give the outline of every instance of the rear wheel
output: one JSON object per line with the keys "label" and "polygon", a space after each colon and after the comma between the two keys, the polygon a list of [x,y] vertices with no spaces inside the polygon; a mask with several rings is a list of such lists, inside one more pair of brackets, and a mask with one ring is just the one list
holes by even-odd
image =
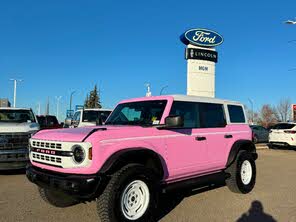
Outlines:
{"label": "rear wheel", "polygon": [[239,152],[234,162],[226,169],[226,173],[230,174],[230,176],[226,181],[226,183],[228,187],[232,192],[239,193],[244,193],[242,194],[249,193],[254,188],[256,179],[256,167],[255,162],[251,153],[247,151],[239,151]]}
{"label": "rear wheel", "polygon": [[155,221],[154,216],[157,202],[158,190],[158,181],[153,171],[139,164],[129,164],[124,167],[112,175],[111,179],[102,194],[97,200],[97,212],[102,222],[140,221]]}
{"label": "rear wheel", "polygon": [[76,204],[80,202],[70,196],[58,191],[47,189],[38,187],[38,190],[41,198],[47,203],[53,206],[61,208],[68,207]]}
{"label": "rear wheel", "polygon": [[258,137],[259,136],[255,135],[253,137],[253,143],[256,143],[254,144],[258,143]]}

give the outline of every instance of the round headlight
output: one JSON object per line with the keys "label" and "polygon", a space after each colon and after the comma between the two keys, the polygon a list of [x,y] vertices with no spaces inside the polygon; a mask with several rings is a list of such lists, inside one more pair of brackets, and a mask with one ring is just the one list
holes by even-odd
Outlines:
{"label": "round headlight", "polygon": [[73,153],[73,158],[76,163],[78,163],[78,164],[83,162],[85,158],[85,153],[83,148],[79,145],[75,145],[75,147],[74,145],[72,149]]}

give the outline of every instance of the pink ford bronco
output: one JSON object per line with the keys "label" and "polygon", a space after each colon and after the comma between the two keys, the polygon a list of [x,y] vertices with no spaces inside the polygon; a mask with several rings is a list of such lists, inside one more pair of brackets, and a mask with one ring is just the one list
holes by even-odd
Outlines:
{"label": "pink ford bronco", "polygon": [[158,195],[169,189],[201,184],[211,184],[215,178],[223,178],[231,191],[238,193],[249,193],[255,185],[256,173],[255,161],[257,157],[255,146],[252,142],[252,132],[246,121],[244,109],[240,103],[211,98],[190,96],[172,95],[174,96],[158,96],[133,99],[120,102],[107,120],[104,126],[67,129],[47,130],[38,132],[30,140],[30,164],[27,168],[26,174],[29,180],[38,185],[41,198],[48,203],[57,207],[66,207],[81,202],[96,200],[98,213],[101,221],[155,221],[154,215],[156,214]]}

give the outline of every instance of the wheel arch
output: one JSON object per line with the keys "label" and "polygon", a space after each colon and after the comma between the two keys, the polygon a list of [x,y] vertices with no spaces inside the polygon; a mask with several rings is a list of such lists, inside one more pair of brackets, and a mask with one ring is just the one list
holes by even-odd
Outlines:
{"label": "wheel arch", "polygon": [[137,163],[142,164],[148,167],[153,169],[160,178],[162,179],[167,175],[168,171],[166,163],[163,157],[155,152],[153,150],[142,147],[134,147],[132,148],[127,148],[123,150],[118,151],[112,154],[105,162],[101,168],[99,172],[102,173],[110,175],[122,167],[129,163]]}
{"label": "wheel arch", "polygon": [[244,150],[248,151],[252,153],[255,160],[256,160],[258,156],[256,152],[256,147],[254,143],[252,141],[248,140],[237,140],[233,145],[228,156],[227,164],[226,165],[227,167],[231,165],[234,161],[236,158],[239,151]]}

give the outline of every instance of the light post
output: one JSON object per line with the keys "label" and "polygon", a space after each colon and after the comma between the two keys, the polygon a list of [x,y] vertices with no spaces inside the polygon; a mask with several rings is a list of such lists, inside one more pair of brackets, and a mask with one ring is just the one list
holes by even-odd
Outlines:
{"label": "light post", "polygon": [[161,88],[160,93],[161,96],[164,90],[165,89],[169,86],[167,85],[165,85],[165,86]]}
{"label": "light post", "polygon": [[21,82],[24,80],[18,79],[20,80],[16,79],[11,79],[9,80],[14,82],[14,98],[13,105],[14,109],[16,106],[16,94],[17,82]]}
{"label": "light post", "polygon": [[151,90],[151,84],[150,83],[146,83],[145,86],[147,87],[146,96],[146,97],[150,97],[152,95]]}
{"label": "light post", "polygon": [[59,102],[62,97],[63,96],[57,96],[55,97],[57,101],[57,109],[56,114],[58,121],[59,119]]}
{"label": "light post", "polygon": [[249,97],[248,100],[249,101],[251,105],[251,109],[252,117],[251,115],[252,120],[252,124],[254,124],[254,113],[253,100],[252,101]]}
{"label": "light post", "polygon": [[73,94],[77,91],[72,91],[70,97],[70,110],[72,110],[72,100]]}

